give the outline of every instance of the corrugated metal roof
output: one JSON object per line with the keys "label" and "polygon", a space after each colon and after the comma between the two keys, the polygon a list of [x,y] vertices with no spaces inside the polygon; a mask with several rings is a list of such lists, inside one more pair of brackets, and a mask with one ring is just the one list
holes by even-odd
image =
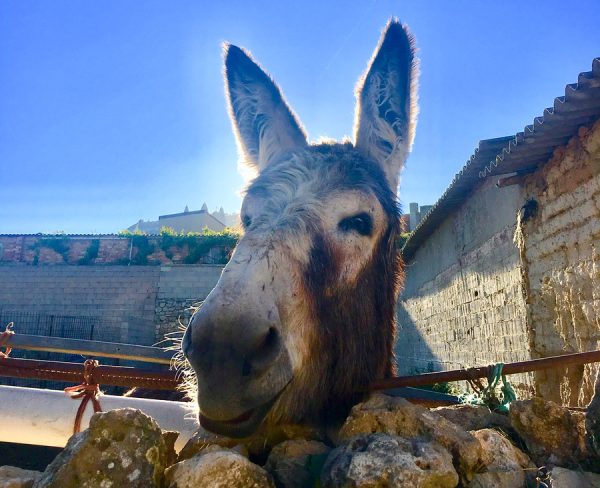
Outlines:
{"label": "corrugated metal roof", "polygon": [[555,99],[553,107],[546,108],[541,116],[534,119],[533,124],[526,126],[523,131],[511,136],[481,141],[471,157],[452,181],[443,194],[417,226],[403,247],[402,254],[405,261],[409,261],[420,246],[448,215],[465,202],[472,192],[486,177],[531,170],[548,161],[557,147],[565,145],[580,127],[592,124],[600,117],[600,58],[595,58],[592,63],[592,70],[579,74],[577,83],[566,85],[565,95]]}

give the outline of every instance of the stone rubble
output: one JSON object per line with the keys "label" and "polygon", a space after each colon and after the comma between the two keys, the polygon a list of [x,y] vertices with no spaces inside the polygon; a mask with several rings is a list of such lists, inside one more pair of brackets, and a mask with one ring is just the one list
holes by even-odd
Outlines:
{"label": "stone rubble", "polygon": [[201,487],[222,488],[276,488],[270,474],[259,466],[251,462],[245,457],[234,451],[216,446],[212,446],[202,451],[198,455],[175,464],[167,469],[165,473],[165,486],[169,488],[197,488]]}
{"label": "stone rubble", "polygon": [[367,401],[353,407],[348,418],[338,434],[338,443],[347,442],[357,435],[381,432],[402,437],[422,437],[436,442],[445,448],[452,454],[454,465],[461,479],[467,481],[471,479],[479,464],[483,452],[479,442],[472,434],[425,407],[413,404],[402,398],[393,397],[381,394],[375,394]]}
{"label": "stone rubble", "polygon": [[599,367],[596,379],[594,395],[587,408],[586,420],[585,424],[587,448],[593,461],[600,466],[600,369]]}
{"label": "stone rubble", "polygon": [[600,487],[600,474],[590,473],[592,472],[577,471],[559,467],[555,467],[552,471],[552,488],[596,488]]}
{"label": "stone rubble", "polygon": [[[586,414],[537,398],[513,402],[508,416],[491,412],[484,407],[466,405],[428,409],[398,398],[378,394],[353,408],[341,428],[327,437],[319,430],[295,426],[282,426],[268,433],[260,432],[247,439],[229,439],[200,430],[177,456],[173,448],[177,433],[162,431],[155,421],[138,410],[122,409],[95,414],[88,429],[71,437],[66,447],[42,473],[6,466],[0,468],[0,488],[107,488],[128,487],[185,488],[208,487],[257,488],[352,487],[359,488],[408,487],[517,488],[534,486],[537,469],[545,465],[553,481],[552,488],[575,487],[600,487],[600,464],[591,446],[597,438],[597,433],[586,431]],[[597,426],[597,421],[587,418],[587,425]]]}
{"label": "stone rubble", "polygon": [[483,429],[471,432],[481,444],[483,449],[483,455],[481,461],[484,467],[482,471],[475,474],[468,488],[484,488],[488,487],[501,488],[519,488],[523,487],[527,477],[531,479],[536,472],[536,467],[527,455],[519,449],[506,437],[494,429]]}
{"label": "stone rubble", "polygon": [[423,440],[409,439],[382,433],[376,433],[356,437],[332,451],[325,464],[321,478],[322,486],[332,488],[354,487],[359,488],[394,486],[402,486],[418,488],[454,488],[458,482],[458,476],[452,464],[452,457],[448,451],[435,442]]}
{"label": "stone rubble", "polygon": [[202,451],[208,446],[215,445],[234,450],[247,457],[260,458],[266,458],[273,447],[274,447],[285,441],[295,439],[313,440],[320,441],[326,438],[325,433],[314,428],[296,425],[290,425],[284,424],[273,428],[268,431],[260,430],[250,437],[242,439],[233,439],[211,433],[201,428],[195,434],[186,444],[179,454],[179,460],[189,459]]}
{"label": "stone rubble", "polygon": [[461,404],[434,408],[430,410],[438,415],[455,424],[467,431],[471,431],[478,430],[490,427],[499,428],[505,431],[511,429],[510,420],[507,415],[503,415],[499,413],[491,411],[488,407],[481,405]]}
{"label": "stone rubble", "polygon": [[139,488],[161,487],[165,468],[175,460],[174,445],[174,436],[170,433],[164,433],[153,419],[136,409],[124,408],[95,414],[91,417],[89,428],[71,437],[65,448],[54,460],[35,483],[33,488],[116,488],[120,487]]}
{"label": "stone rubble", "polygon": [[302,488],[308,486],[314,486],[315,474],[316,469],[320,472],[322,464],[332,448],[321,442],[301,439],[299,440],[291,440],[285,441],[275,446],[272,450],[265,465],[265,469],[270,472],[274,479],[277,486],[283,488]]}
{"label": "stone rubble", "polygon": [[0,488],[31,488],[35,482],[43,474],[39,471],[27,470],[11,466],[2,466],[0,469]]}
{"label": "stone rubble", "polygon": [[537,397],[529,400],[518,401],[511,404],[510,413],[511,424],[524,441],[533,460],[539,465],[549,464],[563,466],[586,461],[589,454],[586,446],[585,423],[585,413],[578,411],[572,411],[551,401],[546,401],[541,398]]}

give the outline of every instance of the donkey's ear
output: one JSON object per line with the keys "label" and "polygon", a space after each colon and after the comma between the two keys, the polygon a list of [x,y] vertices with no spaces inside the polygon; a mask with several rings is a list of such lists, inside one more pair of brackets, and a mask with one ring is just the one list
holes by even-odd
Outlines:
{"label": "donkey's ear", "polygon": [[225,72],[226,90],[230,114],[239,148],[246,163],[260,171],[284,152],[305,146],[307,142],[306,135],[300,123],[285,101],[280,90],[274,82],[245,51],[233,45],[225,45]]}
{"label": "donkey's ear", "polygon": [[381,166],[385,173],[392,190],[396,190],[400,171],[407,157],[413,142],[417,113],[417,88],[418,66],[413,39],[407,28],[402,26],[397,20],[393,19],[387,25],[367,69],[366,73],[358,83],[356,95],[357,101],[354,136],[355,140],[355,147]]}

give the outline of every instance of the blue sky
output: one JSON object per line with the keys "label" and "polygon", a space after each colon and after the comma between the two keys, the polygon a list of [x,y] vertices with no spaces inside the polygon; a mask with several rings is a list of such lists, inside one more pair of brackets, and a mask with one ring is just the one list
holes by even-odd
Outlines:
{"label": "blue sky", "polygon": [[353,90],[388,18],[393,15],[408,23],[416,36],[421,58],[420,115],[414,149],[402,178],[400,197],[402,202],[434,203],[481,140],[516,133],[554,101],[581,71],[590,70],[593,56],[600,56],[600,2],[587,0],[571,3],[552,1],[523,2],[435,1],[223,1],[43,1],[1,0],[0,11],[0,233],[31,233],[61,230],[72,233],[106,233],[120,230],[140,219],[156,219],[158,215],[199,208],[205,201],[211,210],[222,206],[230,213],[239,210],[242,180],[237,171],[237,153],[225,107],[221,70],[221,43],[226,40],[248,48],[275,78],[312,138],[351,136],[354,108]]}

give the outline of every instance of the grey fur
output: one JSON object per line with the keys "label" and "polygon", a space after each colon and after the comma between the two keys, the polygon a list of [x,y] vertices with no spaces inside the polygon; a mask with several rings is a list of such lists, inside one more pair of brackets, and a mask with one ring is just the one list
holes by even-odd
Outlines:
{"label": "grey fur", "polygon": [[246,163],[261,170],[286,151],[307,145],[306,135],[300,123],[285,101],[281,92],[273,81],[244,50],[232,45],[225,45],[225,68],[226,90],[230,114],[239,148]]}

